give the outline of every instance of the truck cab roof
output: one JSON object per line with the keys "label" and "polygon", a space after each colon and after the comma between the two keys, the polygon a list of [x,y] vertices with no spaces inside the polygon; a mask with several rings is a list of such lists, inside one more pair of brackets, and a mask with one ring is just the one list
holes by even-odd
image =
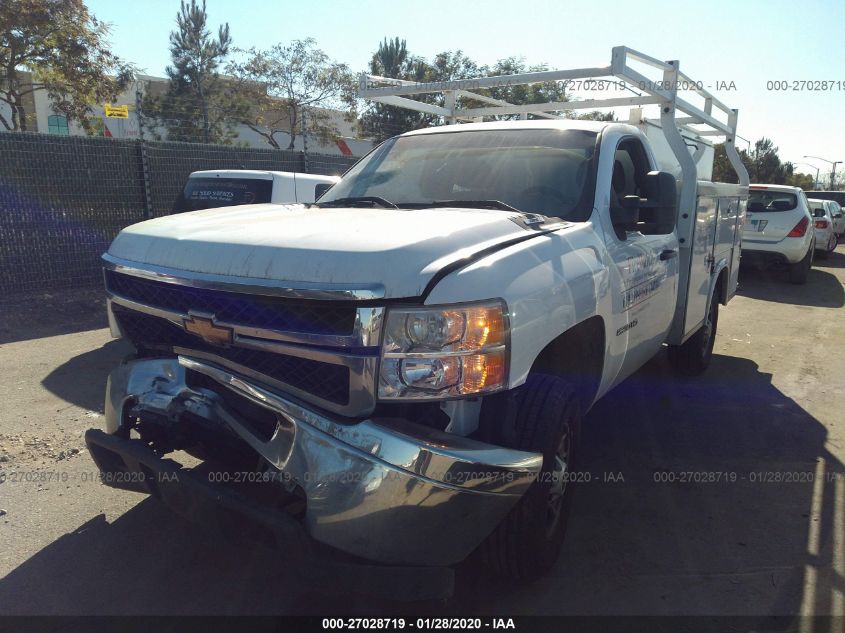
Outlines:
{"label": "truck cab roof", "polygon": [[580,120],[572,119],[537,119],[535,120],[500,121],[473,123],[464,123],[459,125],[439,126],[406,132],[401,136],[413,136],[427,134],[448,133],[483,130],[522,129],[545,129],[578,130],[592,131],[598,133],[610,126],[618,126],[629,131],[636,131],[636,127],[616,122]]}
{"label": "truck cab roof", "polygon": [[326,182],[336,182],[340,178],[337,176],[332,176],[294,172],[255,170],[201,170],[190,173],[190,178],[212,178],[273,180],[273,178],[292,179],[298,179],[307,181]]}

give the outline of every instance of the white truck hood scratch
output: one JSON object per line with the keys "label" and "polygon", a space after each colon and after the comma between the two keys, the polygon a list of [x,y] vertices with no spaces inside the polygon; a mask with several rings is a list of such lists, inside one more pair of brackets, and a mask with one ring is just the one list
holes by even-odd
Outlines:
{"label": "white truck hood scratch", "polygon": [[330,284],[383,284],[388,298],[419,296],[432,276],[445,265],[470,253],[526,234],[526,230],[510,220],[520,214],[501,210],[442,208],[433,209],[307,208],[302,205],[278,205],[266,204],[207,210],[158,218],[130,226],[120,233],[109,248],[109,254],[125,260],[191,272],[287,282]]}

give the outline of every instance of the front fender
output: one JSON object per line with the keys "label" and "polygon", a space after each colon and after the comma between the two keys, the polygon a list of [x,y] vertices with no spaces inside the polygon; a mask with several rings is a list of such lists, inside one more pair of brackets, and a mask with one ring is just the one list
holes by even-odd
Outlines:
{"label": "front fender", "polygon": [[[503,249],[448,275],[431,291],[426,303],[432,305],[500,298],[505,300],[509,310],[511,327],[511,348],[509,386],[515,387],[523,383],[540,352],[558,336],[575,325],[596,314],[609,314],[611,309],[610,274],[603,261],[603,245],[590,223],[582,223]],[[611,319],[605,319],[605,328],[611,327]],[[605,331],[606,340],[610,340],[610,332]]]}

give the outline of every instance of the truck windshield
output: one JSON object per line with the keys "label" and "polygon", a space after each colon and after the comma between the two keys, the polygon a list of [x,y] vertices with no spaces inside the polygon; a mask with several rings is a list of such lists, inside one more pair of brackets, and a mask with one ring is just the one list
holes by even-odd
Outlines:
{"label": "truck windshield", "polygon": [[249,178],[239,178],[196,177],[189,178],[182,192],[177,198],[172,211],[176,213],[228,206],[263,203],[270,202],[272,191],[272,180]]}
{"label": "truck windshield", "polygon": [[320,205],[337,200],[376,197],[400,207],[423,207],[445,201],[476,203],[483,201],[499,202],[519,210],[573,220],[585,220],[591,212],[596,132],[580,130],[531,129],[505,129],[444,132],[397,137],[386,142],[350,170],[343,179],[320,199]]}

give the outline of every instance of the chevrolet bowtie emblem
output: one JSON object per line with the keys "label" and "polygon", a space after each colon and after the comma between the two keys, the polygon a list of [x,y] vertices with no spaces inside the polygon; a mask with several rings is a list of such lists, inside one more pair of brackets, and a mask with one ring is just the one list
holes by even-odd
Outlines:
{"label": "chevrolet bowtie emblem", "polygon": [[212,318],[205,318],[192,315],[183,321],[183,325],[185,330],[200,337],[207,342],[218,345],[224,345],[231,344],[233,340],[233,332],[231,328],[219,326],[214,324]]}

